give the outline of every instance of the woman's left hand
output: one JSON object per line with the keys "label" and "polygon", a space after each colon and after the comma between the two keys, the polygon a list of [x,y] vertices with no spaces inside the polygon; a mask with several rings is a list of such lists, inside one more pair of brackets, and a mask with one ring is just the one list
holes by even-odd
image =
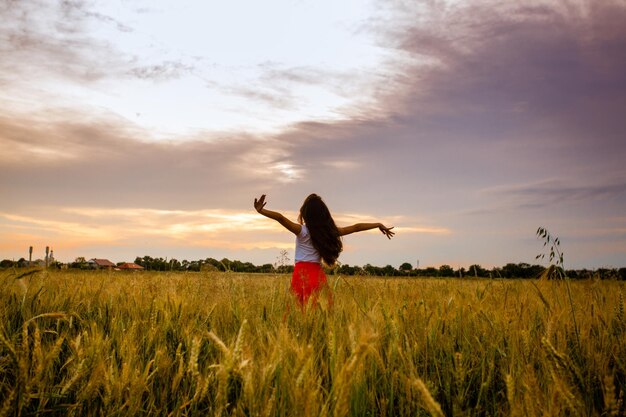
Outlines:
{"label": "woman's left hand", "polygon": [[256,210],[259,214],[266,204],[265,199],[266,195],[264,193],[257,201],[256,197],[254,201],[254,206]]}

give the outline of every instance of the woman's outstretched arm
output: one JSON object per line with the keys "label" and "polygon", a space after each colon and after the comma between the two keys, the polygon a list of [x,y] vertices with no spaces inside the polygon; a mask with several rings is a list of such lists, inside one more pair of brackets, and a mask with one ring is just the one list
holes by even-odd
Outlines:
{"label": "woman's outstretched arm", "polygon": [[254,201],[254,206],[257,212],[267,217],[275,220],[278,222],[288,230],[297,235],[299,235],[301,231],[301,225],[297,223],[291,221],[285,217],[280,213],[273,211],[268,210],[263,207],[266,205],[265,199],[266,195],[264,193],[257,201],[256,197]]}
{"label": "woman's outstretched arm", "polygon": [[339,232],[341,236],[347,235],[353,233],[372,229],[377,228],[389,239],[394,236],[395,232],[391,231],[392,227],[387,227],[380,223],[358,223],[353,225],[345,227],[338,227]]}

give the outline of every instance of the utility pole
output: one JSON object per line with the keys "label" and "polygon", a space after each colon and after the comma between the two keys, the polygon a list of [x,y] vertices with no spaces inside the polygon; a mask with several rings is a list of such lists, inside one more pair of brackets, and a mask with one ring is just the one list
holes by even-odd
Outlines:
{"label": "utility pole", "polygon": [[33,246],[30,246],[29,249],[29,259],[28,266],[30,267],[32,263],[32,258]]}

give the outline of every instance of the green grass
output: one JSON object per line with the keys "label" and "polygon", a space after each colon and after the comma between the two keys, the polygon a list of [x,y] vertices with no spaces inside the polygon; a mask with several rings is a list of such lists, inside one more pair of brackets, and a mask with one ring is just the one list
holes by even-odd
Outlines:
{"label": "green grass", "polygon": [[511,415],[516,416],[563,415],[600,416],[625,414],[626,364],[626,319],[624,311],[624,283],[585,281],[570,283],[581,344],[577,343],[566,287],[563,282],[508,280],[394,279],[329,276],[329,284],[334,289],[332,306],[323,295],[318,306],[303,313],[292,303],[288,276],[223,273],[40,272],[17,279],[15,274],[5,270],[0,277],[0,415],[176,415],[319,416]]}

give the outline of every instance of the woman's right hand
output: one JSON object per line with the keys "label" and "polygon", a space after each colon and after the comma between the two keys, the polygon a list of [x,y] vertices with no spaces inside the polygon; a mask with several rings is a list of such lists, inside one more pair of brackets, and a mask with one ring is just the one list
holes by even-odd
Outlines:
{"label": "woman's right hand", "polygon": [[255,197],[254,203],[254,207],[256,210],[259,214],[266,204],[265,199],[266,195],[264,194],[257,200]]}
{"label": "woman's right hand", "polygon": [[379,230],[389,239],[395,235],[395,232],[391,231],[394,227],[392,227],[388,228],[381,224],[380,223]]}

